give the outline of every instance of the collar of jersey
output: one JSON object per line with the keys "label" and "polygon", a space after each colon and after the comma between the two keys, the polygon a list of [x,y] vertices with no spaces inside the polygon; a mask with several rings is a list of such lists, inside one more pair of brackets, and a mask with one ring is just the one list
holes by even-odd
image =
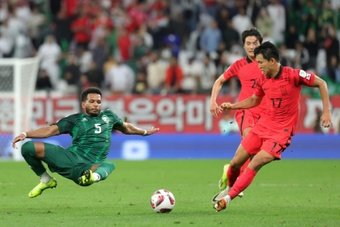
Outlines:
{"label": "collar of jersey", "polygon": [[280,68],[278,72],[273,78],[274,79],[279,79],[282,72],[283,67],[282,66],[281,64],[280,67]]}
{"label": "collar of jersey", "polygon": [[250,59],[247,55],[246,58],[247,63],[252,63],[253,62],[252,59]]}

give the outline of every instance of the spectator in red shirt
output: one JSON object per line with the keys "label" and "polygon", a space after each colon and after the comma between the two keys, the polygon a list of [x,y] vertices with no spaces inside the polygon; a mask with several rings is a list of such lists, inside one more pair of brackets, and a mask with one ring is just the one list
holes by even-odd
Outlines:
{"label": "spectator in red shirt", "polygon": [[80,11],[81,14],[80,17],[75,20],[71,25],[71,30],[72,30],[74,34],[73,39],[77,47],[79,47],[80,46],[85,48],[86,50],[88,47],[88,45],[91,39],[92,28],[93,28],[90,16],[86,14],[86,10],[81,8]]}
{"label": "spectator in red shirt", "polygon": [[166,92],[171,94],[176,93],[180,93],[181,91],[181,86],[183,78],[183,71],[180,65],[179,65],[176,57],[172,57],[170,60],[170,64],[166,70],[165,85]]}
{"label": "spectator in red shirt", "polygon": [[120,28],[122,29],[119,29],[118,39],[117,41],[120,57],[122,61],[126,61],[130,60],[131,56],[132,48],[132,43],[131,41],[129,32],[124,28]]}

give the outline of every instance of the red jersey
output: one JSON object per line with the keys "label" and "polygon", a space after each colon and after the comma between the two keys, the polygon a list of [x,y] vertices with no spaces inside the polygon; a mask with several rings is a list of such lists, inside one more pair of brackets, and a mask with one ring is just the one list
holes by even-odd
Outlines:
{"label": "red jersey", "polygon": [[300,94],[302,85],[310,86],[314,85],[315,75],[299,69],[294,69],[290,67],[285,67],[281,66],[278,74],[273,78],[268,78],[264,76],[258,81],[258,86],[256,90],[255,95],[266,98],[267,108],[264,115],[262,115],[258,123],[253,129],[255,133],[261,133],[262,136],[266,134],[270,137],[276,137],[276,134],[281,134],[279,132],[292,135],[294,131],[298,119]]}
{"label": "red jersey", "polygon": [[[236,61],[229,67],[227,69],[223,74],[224,78],[228,80],[233,77],[237,77],[240,81],[241,85],[241,90],[238,97],[238,100],[241,101],[253,95],[256,89],[256,87],[258,79],[262,77],[263,75],[261,71],[258,66],[257,62],[253,61],[246,57],[244,57]],[[255,107],[250,109],[253,115],[257,116],[263,113],[264,109],[262,103],[261,104]]]}

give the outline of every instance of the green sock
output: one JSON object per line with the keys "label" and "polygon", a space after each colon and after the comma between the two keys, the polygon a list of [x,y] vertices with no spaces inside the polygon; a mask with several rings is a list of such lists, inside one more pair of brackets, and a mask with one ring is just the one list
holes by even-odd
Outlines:
{"label": "green sock", "polygon": [[100,175],[100,179],[103,180],[107,178],[112,172],[115,168],[115,165],[112,163],[108,162],[104,162],[93,172],[98,174]]}

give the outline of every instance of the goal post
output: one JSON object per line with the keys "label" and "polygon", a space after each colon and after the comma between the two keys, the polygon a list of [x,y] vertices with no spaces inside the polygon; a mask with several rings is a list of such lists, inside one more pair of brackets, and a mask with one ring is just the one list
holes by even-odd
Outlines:
{"label": "goal post", "polygon": [[[33,99],[39,66],[39,57],[35,57],[31,58],[18,59],[16,58],[0,59],[0,91],[1,95],[0,102],[6,102],[9,109],[5,109],[2,104],[0,108],[0,112],[7,111],[7,120],[5,122],[0,119],[0,131],[2,135],[7,133],[13,136],[17,135],[24,131],[30,130],[32,120],[33,106]],[[9,152],[11,157],[15,160],[22,160],[20,149],[22,144],[18,143],[17,147]],[[0,141],[0,146],[8,148],[8,142]],[[0,116],[5,115],[4,113],[0,113]]]}

